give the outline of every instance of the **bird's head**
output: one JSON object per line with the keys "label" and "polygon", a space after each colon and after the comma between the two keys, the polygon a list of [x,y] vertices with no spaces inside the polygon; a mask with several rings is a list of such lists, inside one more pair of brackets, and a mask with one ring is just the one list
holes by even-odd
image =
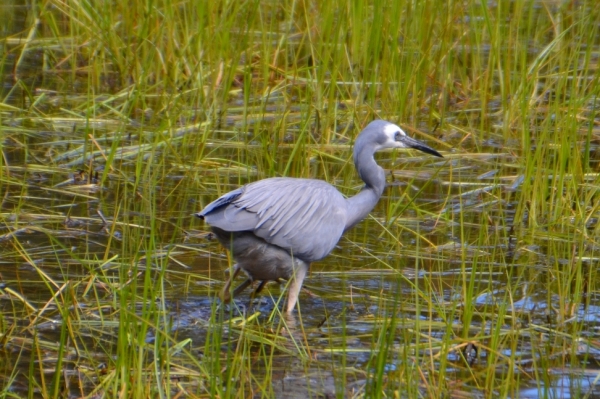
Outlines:
{"label": "bird's head", "polygon": [[411,148],[439,157],[443,157],[441,154],[421,141],[411,138],[398,126],[392,123],[382,120],[376,120],[367,125],[356,140],[355,146],[362,147],[370,144],[374,146],[374,151],[387,148]]}

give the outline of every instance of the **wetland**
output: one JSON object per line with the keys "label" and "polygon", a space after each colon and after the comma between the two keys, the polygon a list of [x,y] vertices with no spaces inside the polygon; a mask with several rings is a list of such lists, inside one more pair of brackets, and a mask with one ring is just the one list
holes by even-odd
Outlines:
{"label": "wetland", "polygon": [[[340,5],[340,1],[152,1],[8,0],[0,8],[0,268],[0,398],[74,398],[595,398],[600,397],[600,304],[599,255],[600,125],[600,10],[593,1],[358,1]],[[443,160],[413,151],[383,151],[375,159],[386,170],[388,186],[372,214],[346,234],[328,257],[312,264],[293,317],[283,315],[285,287],[270,283],[249,307],[244,293],[226,307],[217,299],[232,263],[205,223],[192,215],[223,194],[251,181],[279,176],[323,179],[349,197],[363,188],[351,158],[353,141],[368,121],[381,118],[391,121],[444,155]]]}

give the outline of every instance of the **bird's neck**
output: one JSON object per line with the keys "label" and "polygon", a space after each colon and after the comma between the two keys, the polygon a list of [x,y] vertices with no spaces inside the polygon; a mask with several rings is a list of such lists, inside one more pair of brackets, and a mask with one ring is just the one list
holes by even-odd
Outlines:
{"label": "bird's neck", "polygon": [[366,217],[376,205],[380,198],[386,185],[384,170],[376,164],[372,154],[357,154],[355,161],[357,169],[361,178],[366,184],[364,188],[356,195],[347,199],[347,212],[348,216],[345,231],[349,229]]}

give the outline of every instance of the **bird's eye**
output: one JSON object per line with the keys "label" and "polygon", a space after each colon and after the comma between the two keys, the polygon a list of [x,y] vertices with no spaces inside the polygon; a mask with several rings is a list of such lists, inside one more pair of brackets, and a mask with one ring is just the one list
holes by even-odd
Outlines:
{"label": "bird's eye", "polygon": [[400,141],[402,139],[402,135],[399,131],[395,133],[395,141]]}

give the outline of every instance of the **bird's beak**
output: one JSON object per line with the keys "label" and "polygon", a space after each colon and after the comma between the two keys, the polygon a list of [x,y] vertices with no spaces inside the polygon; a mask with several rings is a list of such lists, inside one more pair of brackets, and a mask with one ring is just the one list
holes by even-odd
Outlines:
{"label": "bird's beak", "polygon": [[439,157],[443,157],[441,154],[421,141],[414,139],[408,136],[402,136],[398,141],[406,148],[410,148],[414,149]]}

